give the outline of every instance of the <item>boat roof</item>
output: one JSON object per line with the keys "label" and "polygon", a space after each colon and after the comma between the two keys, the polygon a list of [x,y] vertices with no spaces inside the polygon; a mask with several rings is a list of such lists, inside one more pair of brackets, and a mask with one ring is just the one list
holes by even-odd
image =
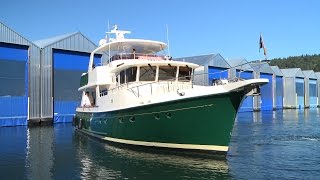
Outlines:
{"label": "boat roof", "polygon": [[167,48],[167,46],[165,43],[158,41],[149,40],[137,39],[119,39],[115,40],[114,40],[108,43],[102,44],[99,48],[98,46],[98,51],[116,51],[131,52],[133,48],[134,49],[139,53],[143,53],[147,54],[154,53],[161,51]]}

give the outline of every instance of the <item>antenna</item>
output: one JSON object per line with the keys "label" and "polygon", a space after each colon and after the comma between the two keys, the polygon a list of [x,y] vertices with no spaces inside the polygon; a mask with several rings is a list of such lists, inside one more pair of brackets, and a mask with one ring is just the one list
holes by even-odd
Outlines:
{"label": "antenna", "polygon": [[[109,45],[109,49],[108,56],[109,54],[108,62],[110,63],[111,58],[110,55],[110,43]],[[110,32],[110,24],[108,19],[108,32]],[[110,35],[107,37],[109,37],[108,40],[108,44],[110,40]]]}
{"label": "antenna", "polygon": [[166,24],[167,38],[168,52],[169,57],[170,55],[170,47],[169,41],[169,37],[168,33],[169,35],[168,25]]}

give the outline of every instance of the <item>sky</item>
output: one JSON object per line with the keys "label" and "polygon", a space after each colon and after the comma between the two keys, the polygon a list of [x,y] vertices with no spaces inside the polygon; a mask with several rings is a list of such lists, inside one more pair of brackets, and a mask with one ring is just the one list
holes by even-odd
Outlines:
{"label": "sky", "polygon": [[259,52],[259,38],[261,32],[266,49],[268,59],[309,54],[320,54],[320,0],[270,0],[266,1],[248,0],[165,0],[120,0],[114,1],[106,0],[3,0],[0,3],[0,21],[29,40],[33,41],[63,34],[79,31],[98,45],[99,40],[103,38],[108,30],[108,21],[111,26],[117,23],[119,30],[128,30],[132,32],[127,38],[147,39],[167,42],[167,25],[170,48],[170,55],[175,58],[208,54],[213,53],[219,53],[226,59],[235,59],[244,58],[250,61],[264,59],[263,51]]}

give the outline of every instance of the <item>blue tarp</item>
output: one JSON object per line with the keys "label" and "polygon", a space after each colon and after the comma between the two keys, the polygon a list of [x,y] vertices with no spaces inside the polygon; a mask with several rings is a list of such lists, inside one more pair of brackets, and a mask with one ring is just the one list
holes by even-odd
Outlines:
{"label": "blue tarp", "polygon": [[315,79],[310,79],[309,82],[309,90],[310,104],[310,108],[316,108],[318,104],[317,101],[318,100],[317,95],[317,80]]}
{"label": "blue tarp", "polygon": [[[240,107],[239,112],[246,112],[253,111],[253,96],[247,96],[243,101]],[[237,70],[237,77],[241,77],[243,79],[252,79],[253,77],[253,72],[251,71],[243,71]]]}
{"label": "blue tarp", "polygon": [[260,73],[260,78],[268,79],[269,81],[268,83],[260,87],[261,97],[261,111],[272,110],[273,110],[273,98],[272,91],[273,93],[272,78],[273,80],[272,76],[273,76],[272,74],[264,73]]}
{"label": "blue tarp", "polygon": [[216,67],[210,67],[209,65],[208,70],[209,80],[209,84],[211,84],[212,80],[215,79],[228,79],[228,69],[224,68]]}
{"label": "blue tarp", "polygon": [[27,125],[27,114],[28,114],[27,110],[28,98],[26,97],[21,97],[4,96],[0,97],[0,110],[1,108],[0,115],[0,127],[3,126],[12,126],[23,125]]}
{"label": "blue tarp", "polygon": [[28,46],[4,43],[0,43],[0,84],[2,84],[0,92],[0,126],[8,126],[27,125],[28,107]]}
{"label": "blue tarp", "polygon": [[[58,123],[71,122],[75,112],[76,107],[80,104],[81,97],[78,91],[79,86],[80,82],[80,78],[82,73],[87,72],[90,55],[89,53],[78,52],[62,50],[55,50],[53,51],[54,71],[54,123]],[[101,55],[96,55],[94,59],[94,64],[99,66],[101,59]]]}
{"label": "blue tarp", "polygon": [[0,42],[0,60],[6,59],[4,60],[22,61],[27,61],[28,59],[28,46],[5,43]]}
{"label": "blue tarp", "polygon": [[298,108],[302,108],[300,109],[304,108],[304,78],[298,78],[297,76],[296,81],[296,86],[297,100],[297,104]]}
{"label": "blue tarp", "polygon": [[[88,68],[90,54],[89,53],[61,50],[54,49],[53,52],[54,69],[65,70],[80,70],[86,72],[87,72]],[[99,54],[95,55],[94,62],[95,65],[100,65],[101,63],[101,55],[97,55]]]}
{"label": "blue tarp", "polygon": [[73,117],[75,112],[76,107],[79,105],[79,102],[75,101],[55,101],[54,104],[55,113],[54,116],[54,123],[71,122],[72,122]]}

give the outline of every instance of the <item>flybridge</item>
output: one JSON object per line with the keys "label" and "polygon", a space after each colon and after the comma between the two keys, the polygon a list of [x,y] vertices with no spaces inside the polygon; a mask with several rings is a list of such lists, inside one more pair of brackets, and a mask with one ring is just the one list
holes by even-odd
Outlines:
{"label": "flybridge", "polygon": [[[108,62],[116,60],[134,60],[138,59],[157,60],[171,60],[171,57],[167,56],[165,50],[168,47],[165,43],[158,41],[139,39],[126,39],[124,34],[130,34],[130,31],[118,30],[118,26],[114,26],[114,29],[106,33],[108,34],[105,38],[100,40],[99,47],[92,52],[88,68],[89,71],[92,71],[93,59],[95,53],[101,53],[105,55]],[[114,35],[114,37],[110,36]]]}

